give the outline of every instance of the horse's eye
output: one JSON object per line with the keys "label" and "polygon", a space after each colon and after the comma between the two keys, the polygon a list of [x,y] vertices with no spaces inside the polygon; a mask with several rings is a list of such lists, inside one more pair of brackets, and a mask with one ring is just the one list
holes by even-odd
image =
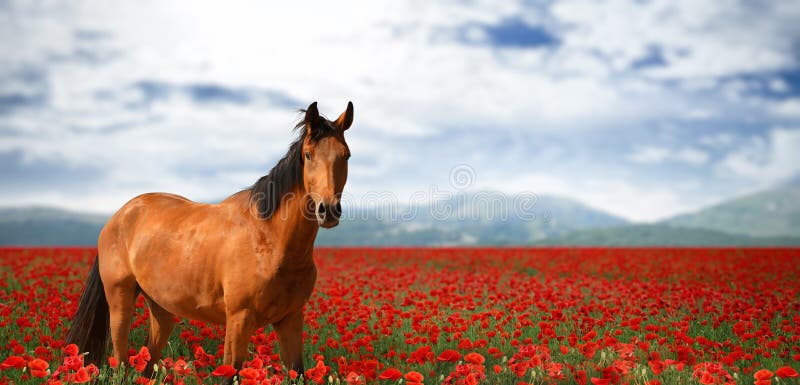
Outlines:
{"label": "horse's eye", "polygon": [[345,156],[345,159],[348,160],[351,158],[351,154],[349,153],[348,152]]}
{"label": "horse's eye", "polygon": [[304,156],[306,160],[310,160],[311,159],[311,155],[310,152],[306,152],[305,151]]}

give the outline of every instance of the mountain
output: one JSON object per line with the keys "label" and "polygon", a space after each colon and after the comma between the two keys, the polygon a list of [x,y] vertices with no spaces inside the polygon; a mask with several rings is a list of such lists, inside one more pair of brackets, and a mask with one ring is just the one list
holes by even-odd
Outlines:
{"label": "mountain", "polygon": [[589,207],[571,199],[553,196],[539,196],[532,200],[524,201],[532,197],[507,196],[498,192],[486,191],[472,194],[461,194],[413,208],[345,209],[345,218],[336,229],[319,232],[317,245],[423,245],[430,246],[453,245],[529,245],[546,238],[563,234],[580,229],[620,225],[628,223],[624,219]]}
{"label": "mountain", "polygon": [[800,237],[756,237],[727,233],[715,230],[681,227],[677,227],[666,224],[646,224],[579,230],[565,235],[548,238],[536,243],[536,245],[603,246],[800,246]]}
{"label": "mountain", "polygon": [[[481,192],[469,195],[462,194],[415,207],[345,208],[341,223],[336,229],[319,231],[316,245],[420,245],[425,246],[448,245],[496,245],[531,244],[543,239],[580,229],[627,224],[624,219],[593,209],[573,200],[554,196],[541,196],[534,200],[508,196],[495,192]],[[34,207],[0,209],[0,245],[94,245],[107,216],[83,214],[51,208]]]}
{"label": "mountain", "polygon": [[752,194],[720,203],[691,214],[681,215],[665,221],[664,223],[675,226],[715,230],[728,233],[745,235],[755,237],[800,237],[800,184],[792,183],[778,188]]}
{"label": "mountain", "polygon": [[101,215],[93,215],[46,207],[28,207],[26,208],[0,208],[0,245],[53,245],[70,246],[95,245],[100,230],[108,217]]}
{"label": "mountain", "polygon": [[[800,245],[800,182],[778,188],[727,201],[691,214],[678,216],[655,224],[629,224],[623,219],[563,197],[543,196],[531,201],[490,191],[457,195],[437,200],[430,204],[411,207],[382,206],[377,208],[363,207],[345,207],[341,224],[332,230],[320,230],[316,245],[388,246],[499,245],[701,245],[711,246],[730,245]],[[41,207],[0,209],[0,245],[95,245],[98,233],[108,217]]]}

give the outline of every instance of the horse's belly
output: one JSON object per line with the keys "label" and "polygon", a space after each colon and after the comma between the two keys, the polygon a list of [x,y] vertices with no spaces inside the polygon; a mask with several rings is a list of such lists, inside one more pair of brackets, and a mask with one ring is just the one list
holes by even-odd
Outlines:
{"label": "horse's belly", "polygon": [[150,257],[145,263],[134,264],[134,273],[138,284],[146,296],[163,308],[171,313],[181,317],[217,323],[225,323],[225,308],[222,293],[222,286],[211,274],[203,274],[210,270],[196,268],[199,261],[193,263],[194,268],[188,269],[184,264],[174,257],[163,255]]}
{"label": "horse's belly", "polygon": [[169,312],[180,317],[222,324],[225,322],[225,308],[221,293],[217,294],[214,290],[204,290],[193,285],[193,281],[180,280],[167,276],[156,282],[152,282],[146,279],[138,282],[144,293],[147,297]]}

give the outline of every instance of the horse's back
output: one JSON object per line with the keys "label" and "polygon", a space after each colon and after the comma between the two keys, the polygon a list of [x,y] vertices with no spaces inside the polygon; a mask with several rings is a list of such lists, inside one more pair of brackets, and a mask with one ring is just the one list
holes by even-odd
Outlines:
{"label": "horse's back", "polygon": [[155,222],[165,214],[170,215],[170,212],[183,210],[195,203],[186,198],[178,195],[166,193],[146,193],[133,198],[120,208],[109,220],[101,231],[98,240],[98,248],[102,250],[114,246],[115,243],[123,241],[135,234],[136,228],[147,222]]}

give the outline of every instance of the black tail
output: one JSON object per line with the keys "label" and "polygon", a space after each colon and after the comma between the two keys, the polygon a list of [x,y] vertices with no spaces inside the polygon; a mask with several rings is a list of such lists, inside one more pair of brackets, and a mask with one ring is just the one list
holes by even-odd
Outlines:
{"label": "black tail", "polygon": [[66,338],[66,344],[74,343],[79,347],[81,352],[89,352],[87,362],[95,363],[99,366],[104,363],[109,333],[109,309],[102,282],[99,274],[98,257],[95,261],[86,283],[86,287],[81,296],[79,305]]}

